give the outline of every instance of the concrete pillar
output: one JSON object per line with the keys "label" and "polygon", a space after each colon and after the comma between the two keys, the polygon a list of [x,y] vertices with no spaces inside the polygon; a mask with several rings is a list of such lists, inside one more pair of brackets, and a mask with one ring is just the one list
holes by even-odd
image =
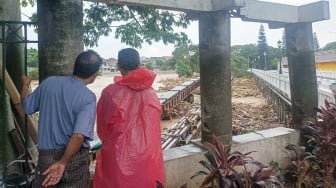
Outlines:
{"label": "concrete pillar", "polygon": [[61,0],[53,1],[37,0],[38,33],[39,32],[38,38],[39,44],[38,43],[39,57],[39,78],[40,82],[49,76],[58,75],[72,75],[74,62],[78,54],[82,52],[84,48],[83,31],[83,0]]}
{"label": "concrete pillar", "polygon": [[318,96],[317,83],[315,63],[315,57],[313,47],[313,40],[312,23],[297,23],[285,26],[286,44],[286,48],[287,52],[289,73],[290,83],[291,99],[292,107],[292,123],[295,128],[301,128],[306,125],[310,122],[315,122],[316,112],[316,107],[318,107]]}
{"label": "concrete pillar", "polygon": [[212,142],[211,134],[215,134],[224,143],[231,143],[232,135],[232,112],[231,89],[231,77],[230,54],[230,19],[229,12],[214,12],[202,13],[199,19],[199,39],[200,61],[200,78],[201,100],[202,126],[202,142]]}

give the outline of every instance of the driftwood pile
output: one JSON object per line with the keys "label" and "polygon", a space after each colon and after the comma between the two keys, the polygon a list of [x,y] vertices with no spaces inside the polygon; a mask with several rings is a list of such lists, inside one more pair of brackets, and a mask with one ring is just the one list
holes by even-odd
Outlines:
{"label": "driftwood pile", "polygon": [[[279,123],[276,113],[272,104],[268,104],[266,100],[259,91],[254,82],[253,79],[241,78],[234,78],[232,81],[232,127],[233,135],[238,135],[265,129],[284,126],[283,124]],[[189,104],[192,110],[186,113],[185,109],[188,104],[183,104],[184,108],[176,108],[182,115],[182,111],[186,116],[181,115],[177,123],[172,123],[171,129],[164,129],[162,132],[162,143],[163,149],[166,149],[181,145],[186,144],[190,141],[190,138],[199,138],[200,134],[200,116],[201,112],[199,102],[199,96],[195,95],[195,104]],[[164,86],[166,81],[170,87],[164,87],[168,90],[178,84],[184,82],[178,79],[174,81],[173,79],[168,80],[164,80],[161,82]],[[190,114],[196,111],[197,116],[191,117],[192,121],[197,120],[197,123],[190,123]],[[192,129],[195,133],[190,133]],[[198,90],[194,94],[199,92]]]}
{"label": "driftwood pile", "polygon": [[199,138],[200,134],[200,128],[201,124],[200,117],[200,105],[196,104],[191,109],[188,113],[180,119],[169,128],[168,129],[164,129],[161,134],[161,142],[163,150],[164,150],[175,147],[188,144],[192,139]]}

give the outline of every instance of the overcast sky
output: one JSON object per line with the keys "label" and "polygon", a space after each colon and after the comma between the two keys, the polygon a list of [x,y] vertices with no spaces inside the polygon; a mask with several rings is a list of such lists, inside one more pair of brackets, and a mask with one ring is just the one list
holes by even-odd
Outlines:
{"label": "overcast sky", "polygon": [[[244,22],[237,18],[231,18],[231,45],[257,44],[260,25],[263,23]],[[329,3],[330,15],[330,19],[328,20],[313,23],[313,32],[316,32],[320,47],[324,47],[327,43],[336,41],[336,0],[330,0]],[[102,37],[99,41],[99,46],[92,48],[100,54],[104,58],[109,58],[111,57],[116,58],[119,50],[128,46],[124,44],[121,44],[118,40],[114,39],[113,32],[107,37]],[[141,56],[152,57],[165,56],[169,56],[174,49],[174,45],[165,45],[162,43],[154,43],[151,45],[143,44],[141,49],[138,49]],[[269,29],[267,24],[263,24],[265,29],[266,39],[269,46],[277,47],[277,40],[282,40],[283,29]],[[186,30],[178,29],[185,32],[194,44],[198,44],[198,22],[194,21]],[[280,3],[297,5],[319,1],[317,0],[263,0],[266,1],[276,2]],[[22,12],[30,16],[31,9],[24,8]]]}

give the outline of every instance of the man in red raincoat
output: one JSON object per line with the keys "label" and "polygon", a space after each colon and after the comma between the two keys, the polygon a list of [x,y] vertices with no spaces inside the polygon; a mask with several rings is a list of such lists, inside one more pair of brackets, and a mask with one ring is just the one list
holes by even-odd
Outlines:
{"label": "man in red raincoat", "polygon": [[138,52],[131,48],[122,49],[118,54],[118,68],[122,75],[114,77],[114,84],[111,84],[103,90],[97,105],[97,129],[98,135],[102,142],[102,147],[98,156],[94,178],[94,188],[155,188],[159,185],[165,185],[163,158],[161,144],[161,131],[160,124],[161,106],[157,95],[152,87],[155,77],[155,73],[145,68],[140,68],[140,57]]}

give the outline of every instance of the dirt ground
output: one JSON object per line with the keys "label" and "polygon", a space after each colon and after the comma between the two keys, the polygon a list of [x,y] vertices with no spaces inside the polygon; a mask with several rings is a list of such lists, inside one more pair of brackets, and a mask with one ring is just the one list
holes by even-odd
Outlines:
{"label": "dirt ground", "polygon": [[[272,104],[268,104],[266,100],[256,86],[253,79],[239,78],[234,78],[232,82],[232,117],[233,135],[237,135],[269,128],[284,126],[278,122],[277,115],[273,108]],[[166,91],[175,86],[189,79],[168,78],[166,79],[161,79],[159,82],[161,86],[159,89],[160,93]],[[195,92],[195,103],[199,103],[199,96],[196,95],[200,93],[199,90]],[[166,128],[168,124],[169,126],[169,121],[162,122]],[[170,121],[174,123],[174,120]]]}

